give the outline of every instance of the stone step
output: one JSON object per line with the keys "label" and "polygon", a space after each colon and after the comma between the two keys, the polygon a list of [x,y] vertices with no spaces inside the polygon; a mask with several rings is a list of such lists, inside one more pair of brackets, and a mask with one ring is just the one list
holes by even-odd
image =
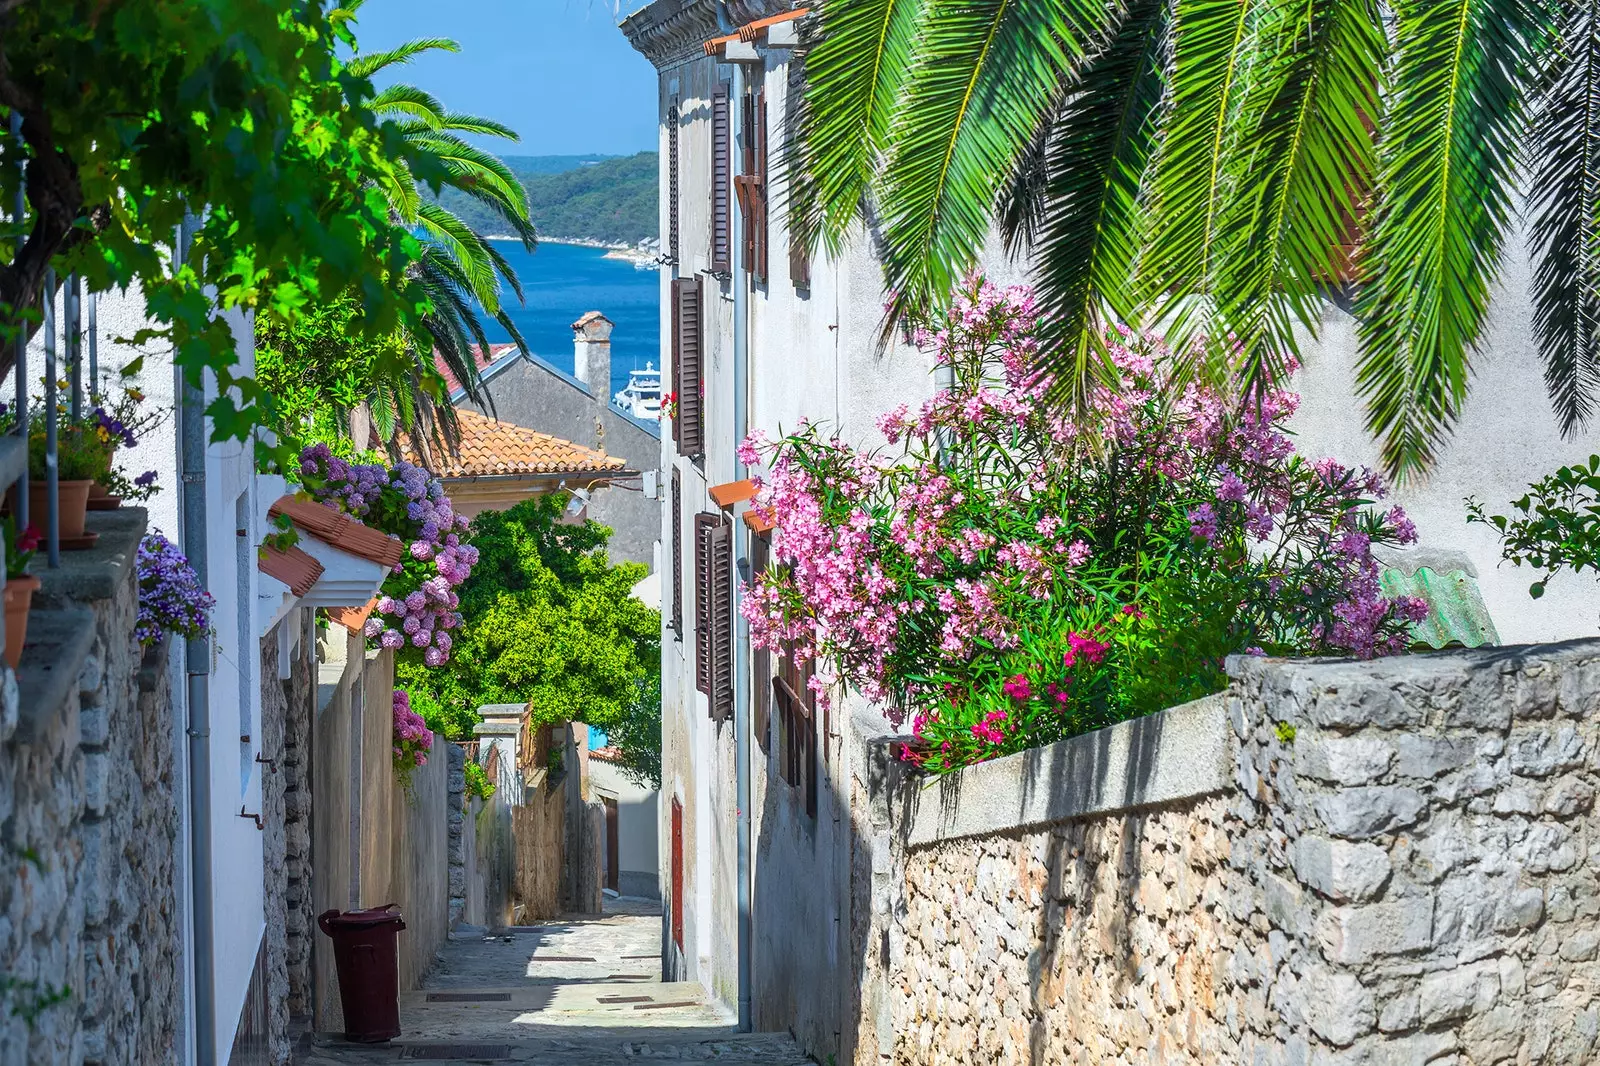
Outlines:
{"label": "stone step", "polygon": [[813,1061],[802,1053],[787,1034],[748,1034],[632,1028],[604,1034],[591,1030],[579,1035],[557,1035],[522,1040],[469,1038],[446,1040],[405,1038],[386,1045],[364,1046],[320,1042],[305,1051],[297,1061],[301,1066],[380,1066],[386,1064],[522,1063],[531,1066],[637,1066],[642,1062],[715,1062],[723,1066],[812,1066]]}

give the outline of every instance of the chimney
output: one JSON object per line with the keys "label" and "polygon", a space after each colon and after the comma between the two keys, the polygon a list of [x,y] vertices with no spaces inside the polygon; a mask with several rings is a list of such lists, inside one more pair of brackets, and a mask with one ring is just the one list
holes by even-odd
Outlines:
{"label": "chimney", "polygon": [[604,406],[610,401],[611,361],[611,346],[610,339],[614,324],[599,311],[589,311],[573,323],[575,353],[574,376],[585,384],[598,403]]}

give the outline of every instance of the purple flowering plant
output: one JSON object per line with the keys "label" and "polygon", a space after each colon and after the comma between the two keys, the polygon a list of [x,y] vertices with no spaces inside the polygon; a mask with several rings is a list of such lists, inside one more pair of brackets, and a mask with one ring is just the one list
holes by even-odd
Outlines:
{"label": "purple flowering plant", "polygon": [[408,691],[402,688],[395,688],[392,700],[393,730],[393,765],[404,789],[408,794],[412,793],[412,776],[416,768],[425,765],[434,739],[432,731],[421,716],[412,709]]}
{"label": "purple flowering plant", "polygon": [[208,630],[214,599],[203,587],[196,572],[176,546],[158,531],[143,536],[137,551],[136,564],[139,592],[135,636],[141,646],[149,647],[160,644],[169,633],[186,638],[201,636]]}
{"label": "purple flowering plant", "polygon": [[741,601],[756,646],[819,664],[811,683],[822,701],[836,683],[853,686],[898,724],[910,718],[915,739],[906,757],[935,773],[1038,745],[1182,702],[1224,687],[1223,658],[1232,653],[1383,655],[1403,650],[1426,605],[1382,596],[1371,546],[1414,541],[1416,532],[1400,507],[1377,507],[1385,488],[1376,473],[1300,458],[1283,426],[1299,399],[1281,388],[1249,400],[1202,384],[1175,385],[1164,370],[1177,362],[1160,337],[1111,328],[1103,340],[1116,381],[1096,388],[1077,419],[1046,398],[1049,382],[1035,372],[1039,330],[1031,293],[973,281],[959,291],[946,315],[915,334],[950,382],[916,410],[904,404],[878,421],[887,446],[859,448],[808,423],[771,445],[755,434],[740,446],[745,463],[769,462],[753,506],[773,523],[770,566]]}
{"label": "purple flowering plant", "polygon": [[453,642],[452,632],[462,625],[457,588],[467,579],[478,558],[477,549],[464,542],[468,519],[455,513],[440,481],[422,468],[403,460],[391,467],[376,463],[354,463],[333,454],[325,443],[303,449],[298,469],[303,487],[314,500],[344,510],[369,526],[399,538],[405,546],[404,555],[384,582],[376,608],[363,631],[371,645],[393,649],[397,657],[437,668],[448,662]]}

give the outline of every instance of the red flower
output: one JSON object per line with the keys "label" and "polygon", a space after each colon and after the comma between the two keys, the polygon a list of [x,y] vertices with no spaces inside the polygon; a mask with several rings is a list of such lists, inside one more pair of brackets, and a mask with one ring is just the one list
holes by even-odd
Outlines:
{"label": "red flower", "polygon": [[42,539],[42,535],[36,526],[30,525],[17,536],[16,550],[20,552],[30,552],[37,549]]}

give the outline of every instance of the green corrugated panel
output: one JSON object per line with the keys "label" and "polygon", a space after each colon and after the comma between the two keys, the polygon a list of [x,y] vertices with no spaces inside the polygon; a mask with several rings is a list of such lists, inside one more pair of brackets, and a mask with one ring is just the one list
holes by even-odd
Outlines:
{"label": "green corrugated panel", "polygon": [[1425,566],[1408,575],[1404,570],[1388,569],[1381,572],[1380,581],[1383,592],[1389,596],[1409,595],[1422,598],[1430,607],[1429,617],[1414,627],[1413,634],[1416,644],[1439,649],[1452,645],[1471,647],[1499,644],[1499,637],[1475,580],[1461,570],[1453,570],[1441,575]]}

